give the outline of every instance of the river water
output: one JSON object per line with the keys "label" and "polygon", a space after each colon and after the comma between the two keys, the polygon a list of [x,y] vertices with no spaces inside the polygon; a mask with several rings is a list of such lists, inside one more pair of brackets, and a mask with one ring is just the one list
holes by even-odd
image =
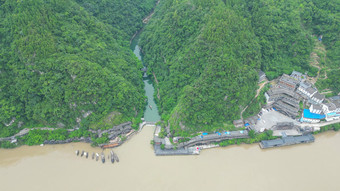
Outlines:
{"label": "river water", "polygon": [[[55,191],[66,190],[103,191],[110,190],[153,191],[175,191],[179,190],[210,191],[218,190],[267,191],[285,191],[289,190],[308,191],[340,191],[339,179],[340,165],[340,133],[329,132],[317,135],[315,143],[264,150],[261,150],[257,144],[249,145],[233,146],[203,150],[200,155],[156,157],[150,143],[154,130],[154,126],[145,126],[143,130],[121,146],[113,149],[120,158],[120,162],[113,164],[108,162],[104,163],[75,155],[75,150],[84,150],[90,152],[101,152],[101,148],[92,148],[89,144],[81,143],[73,143],[62,145],[30,146],[23,146],[19,148],[5,150],[0,148],[0,190],[33,190],[38,191],[42,190]],[[156,122],[160,119],[156,105],[153,98],[154,89],[149,80],[144,79],[145,87],[148,103],[152,109],[147,105],[144,119],[149,122]],[[142,56],[138,44],[138,35],[132,43],[131,47],[138,58],[142,60]],[[110,150],[105,150],[106,157]]]}
{"label": "river water", "polygon": [[[148,101],[148,104],[145,109],[144,118],[146,122],[156,122],[160,120],[160,116],[159,115],[157,106],[154,100],[154,88],[150,79],[148,78],[144,78],[143,82],[144,80],[145,87],[144,87]],[[138,33],[133,39],[131,42],[131,48],[134,53],[138,59],[142,61],[143,65],[144,67],[145,65],[145,63],[143,61],[143,55],[138,44],[139,42],[139,37],[140,33]]]}
{"label": "river water", "polygon": [[340,133],[329,132],[317,135],[315,143],[264,150],[261,150],[257,144],[249,145],[233,146],[203,150],[200,155],[156,157],[150,144],[154,128],[147,125],[142,131],[120,147],[114,149],[120,159],[119,163],[112,164],[107,162],[103,164],[94,160],[74,155],[74,150],[83,149],[90,152],[101,152],[100,148],[92,148],[89,144],[81,143],[72,143],[63,145],[31,146],[23,146],[19,148],[6,150],[0,149],[0,190],[47,190],[51,191],[70,190],[99,191],[114,190],[150,191],[177,190],[219,190],[270,191],[274,190],[283,191],[291,190],[306,191],[322,190],[329,191],[340,191],[339,175],[340,169]]}

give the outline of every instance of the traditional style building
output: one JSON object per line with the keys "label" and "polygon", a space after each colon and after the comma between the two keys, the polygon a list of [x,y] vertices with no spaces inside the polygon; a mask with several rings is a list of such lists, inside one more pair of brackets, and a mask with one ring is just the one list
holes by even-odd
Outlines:
{"label": "traditional style building", "polygon": [[315,92],[311,98],[312,102],[314,102],[318,104],[322,103],[324,101],[325,97],[324,95],[320,94],[317,92],[316,93]]}
{"label": "traditional style building", "polygon": [[306,75],[296,71],[293,71],[290,76],[291,77],[299,81],[299,82],[308,78],[307,77]]}
{"label": "traditional style building", "polygon": [[312,113],[321,114],[323,111],[323,107],[319,104],[312,104],[310,108],[310,110]]}
{"label": "traditional style building", "polygon": [[278,82],[278,86],[281,88],[286,88],[286,89],[294,91],[296,87],[299,82],[298,80],[286,74],[283,74],[279,80]]}
{"label": "traditional style building", "polygon": [[323,105],[323,112],[325,113],[326,117],[326,121],[330,121],[332,120],[339,119],[340,117],[340,102],[338,101],[334,101],[336,102],[331,102],[324,104]]}

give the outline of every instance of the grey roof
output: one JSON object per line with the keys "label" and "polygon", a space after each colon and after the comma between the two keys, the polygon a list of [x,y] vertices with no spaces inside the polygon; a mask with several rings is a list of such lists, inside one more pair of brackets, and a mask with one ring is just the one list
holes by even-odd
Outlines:
{"label": "grey roof", "polygon": [[290,84],[295,85],[299,84],[298,83],[298,80],[295,79],[291,77],[286,74],[283,74],[280,79],[279,81],[283,81]]}
{"label": "grey roof", "polygon": [[317,92],[311,97],[313,97],[320,100],[324,99],[326,97],[324,95],[320,94]]}
{"label": "grey roof", "polygon": [[309,82],[303,81],[302,81],[299,86],[300,87],[304,89],[306,89],[312,86],[310,85],[312,84],[307,83]]}
{"label": "grey roof", "polygon": [[279,146],[283,145],[284,143],[282,139],[277,139],[273,140],[265,140],[261,141],[261,143],[264,147],[268,147]]}
{"label": "grey roof", "polygon": [[307,88],[306,91],[311,94],[312,94],[316,92],[317,92],[317,90],[311,87]]}
{"label": "grey roof", "polygon": [[290,76],[296,79],[297,80],[301,81],[301,80],[306,78],[306,75],[303,74],[299,72],[295,71],[294,70]]}
{"label": "grey roof", "polygon": [[319,104],[312,104],[313,109],[320,110],[322,110],[322,106]]}
{"label": "grey roof", "polygon": [[310,141],[314,140],[314,138],[311,134],[307,134],[309,135],[299,136],[294,137],[295,141],[298,142],[303,142]]}
{"label": "grey roof", "polygon": [[340,108],[340,101],[336,101],[332,103],[337,107],[335,108]]}
{"label": "grey roof", "polygon": [[232,122],[236,125],[237,124],[243,124],[241,125],[245,124],[242,122],[244,121],[240,119],[239,120],[235,120]]}
{"label": "grey roof", "polygon": [[301,77],[302,75],[302,73],[295,71],[293,71],[290,76],[293,77]]}
{"label": "grey roof", "polygon": [[273,129],[278,130],[284,130],[293,129],[295,127],[293,122],[278,122],[273,128]]}
{"label": "grey roof", "polygon": [[282,139],[269,140],[265,140],[261,141],[261,143],[263,146],[263,148],[266,148],[278,146],[282,146],[296,144],[309,142],[313,142],[314,141],[314,137],[310,134],[306,135],[293,137],[291,136],[283,136]]}
{"label": "grey roof", "polygon": [[340,96],[335,96],[328,98],[333,101],[339,100],[340,102]]}
{"label": "grey roof", "polygon": [[261,69],[260,71],[259,69],[258,74],[260,78],[264,76],[266,76],[266,75]]}
{"label": "grey roof", "polygon": [[329,108],[327,109],[331,111],[336,109],[336,105],[333,103],[328,103],[324,104]]}

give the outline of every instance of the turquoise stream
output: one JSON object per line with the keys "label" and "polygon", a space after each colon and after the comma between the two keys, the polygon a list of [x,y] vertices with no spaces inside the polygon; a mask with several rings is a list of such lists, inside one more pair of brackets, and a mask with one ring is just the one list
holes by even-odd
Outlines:
{"label": "turquoise stream", "polygon": [[[160,119],[157,106],[154,100],[154,88],[152,82],[149,78],[143,78],[144,80],[145,87],[144,87],[146,94],[148,102],[146,103],[148,103],[145,109],[144,118],[146,122],[158,122]],[[143,65],[144,67],[145,65],[145,63],[143,61],[143,56],[139,46],[139,35],[141,34],[137,34],[133,39],[131,43],[131,48],[138,59],[142,61]]]}

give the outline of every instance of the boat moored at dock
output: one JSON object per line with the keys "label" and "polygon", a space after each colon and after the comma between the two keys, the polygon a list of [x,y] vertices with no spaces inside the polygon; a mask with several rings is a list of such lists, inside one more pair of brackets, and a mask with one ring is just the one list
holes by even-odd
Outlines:
{"label": "boat moored at dock", "polygon": [[102,163],[105,163],[105,156],[103,151],[101,154],[101,157]]}

